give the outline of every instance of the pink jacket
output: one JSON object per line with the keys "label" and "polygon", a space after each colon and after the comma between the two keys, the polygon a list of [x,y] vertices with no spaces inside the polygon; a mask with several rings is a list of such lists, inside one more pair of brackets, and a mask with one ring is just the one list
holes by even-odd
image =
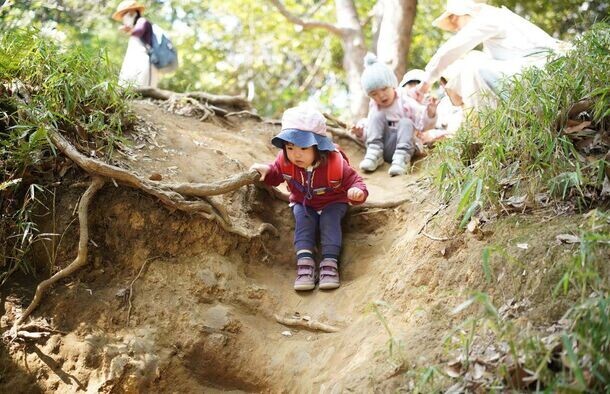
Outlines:
{"label": "pink jacket", "polygon": [[[310,177],[309,185],[307,185],[308,174],[307,169],[297,168],[297,174],[293,179],[301,185],[302,190],[289,183],[288,187],[290,191],[290,195],[289,199],[291,203],[297,203],[309,206],[318,211],[322,210],[327,205],[338,202],[354,204],[360,204],[365,201],[368,196],[368,191],[365,184],[362,179],[354,169],[344,160],[341,186],[321,194],[317,194],[312,192],[315,189],[323,188],[328,186],[327,165],[326,163],[312,169]],[[281,169],[278,158],[273,163],[269,165],[269,171],[266,176],[264,182],[271,186],[277,186],[285,181]],[[362,202],[350,201],[347,196],[347,190],[353,187],[358,188],[364,192],[365,198]],[[306,192],[311,192],[311,198],[306,198]]]}

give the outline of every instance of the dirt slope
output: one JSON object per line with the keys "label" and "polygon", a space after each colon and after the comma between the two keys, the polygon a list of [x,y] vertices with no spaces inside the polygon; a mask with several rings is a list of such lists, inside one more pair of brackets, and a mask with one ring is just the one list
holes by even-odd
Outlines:
{"label": "dirt slope", "polygon": [[[292,219],[288,206],[251,186],[217,199],[228,206],[232,220],[253,231],[261,222],[270,222],[280,230],[279,239],[266,235],[250,241],[223,232],[218,226],[201,218],[167,210],[151,198],[131,190],[106,186],[97,197],[90,220],[92,247],[89,266],[68,283],[57,286],[35,315],[50,317],[63,334],[54,334],[45,342],[23,347],[14,344],[3,350],[2,361],[7,371],[0,382],[5,392],[217,392],[229,390],[252,392],[386,392],[404,385],[404,371],[439,359],[445,336],[458,318],[448,314],[482,278],[478,261],[486,236],[460,235],[448,241],[436,242],[419,234],[428,217],[440,207],[421,178],[423,162],[413,174],[390,179],[386,168],[364,177],[371,192],[370,201],[391,201],[407,195],[413,200],[396,209],[360,211],[346,218],[341,288],[331,292],[294,293],[294,262],[291,239]],[[134,102],[134,108],[144,121],[140,135],[135,138],[130,158],[122,157],[121,164],[145,176],[160,173],[165,181],[209,182],[248,168],[254,162],[271,162],[276,152],[269,142],[278,127],[254,121],[237,120],[231,124],[218,124],[172,114],[147,101]],[[75,251],[76,229],[68,225],[80,191],[61,186],[56,205],[57,218],[54,224],[48,219],[42,225],[66,233],[57,260],[67,262]],[[338,327],[336,334],[288,327],[276,323],[274,316],[299,316]],[[20,306],[29,300],[27,293],[18,298],[7,296],[12,290],[3,290],[4,325]],[[441,215],[427,230],[441,237],[453,232],[452,218]],[[343,145],[356,165],[363,153],[349,143]],[[394,343],[391,356],[385,322],[390,327]]]}

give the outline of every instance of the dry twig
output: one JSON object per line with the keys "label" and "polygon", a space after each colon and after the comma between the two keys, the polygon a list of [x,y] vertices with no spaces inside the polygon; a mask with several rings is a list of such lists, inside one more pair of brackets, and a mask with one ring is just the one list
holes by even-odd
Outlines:
{"label": "dry twig", "polygon": [[148,262],[153,260],[157,258],[155,257],[151,258],[149,258],[145,260],[145,261],[142,265],[138,273],[135,277],[130,284],[129,291],[129,296],[128,301],[129,305],[127,315],[127,324],[129,324],[132,307],[133,289],[134,284],[141,275]]}
{"label": "dry twig", "polygon": [[279,323],[288,326],[302,327],[307,329],[320,331],[330,333],[338,332],[339,328],[312,320],[306,320],[302,318],[294,318],[282,317],[278,315],[274,315],[275,320]]}

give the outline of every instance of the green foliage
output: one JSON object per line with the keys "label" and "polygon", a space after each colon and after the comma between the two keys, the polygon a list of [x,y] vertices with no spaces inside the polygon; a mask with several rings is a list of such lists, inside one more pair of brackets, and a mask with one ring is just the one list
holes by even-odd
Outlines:
{"label": "green foliage", "polygon": [[603,157],[584,157],[578,152],[570,139],[557,131],[563,128],[565,114],[573,104],[584,99],[593,100],[592,123],[602,128],[607,127],[610,103],[610,51],[609,25],[601,24],[574,41],[572,48],[567,55],[555,58],[543,69],[532,68],[524,71],[522,75],[512,79],[501,97],[497,108],[484,108],[471,116],[470,122],[463,126],[455,139],[440,145],[436,152],[442,163],[436,171],[436,182],[445,197],[450,198],[459,193],[462,223],[467,223],[468,217],[479,206],[500,206],[501,200],[510,196],[526,195],[529,201],[534,201],[537,193],[547,192],[561,200],[576,199],[582,208],[591,205],[593,192],[601,190],[605,165]]}
{"label": "green foliage", "polygon": [[[610,296],[593,298],[574,308],[569,312],[568,317],[573,321],[572,330],[572,336],[576,345],[571,347],[570,362],[579,366],[573,369],[579,384],[592,392],[610,392]],[[582,370],[586,371],[586,379],[584,374]]]}
{"label": "green foliage", "polygon": [[605,0],[548,0],[544,1],[530,0],[493,0],[489,3],[498,6],[505,6],[524,16],[529,20],[549,33],[557,37],[563,37],[567,33],[583,32],[590,28],[595,22],[601,22],[603,18],[607,18],[610,10],[610,4]]}
{"label": "green foliage", "polygon": [[85,148],[95,156],[109,158],[112,151],[112,142],[121,136],[122,130],[129,118],[124,92],[116,83],[115,70],[110,65],[106,55],[78,46],[63,48],[45,38],[41,31],[13,29],[0,35],[0,46],[3,50],[0,54],[0,161],[3,170],[2,187],[0,193],[2,256],[1,266],[8,266],[10,272],[39,237],[33,218],[33,213],[38,206],[43,208],[40,195],[45,193],[45,182],[49,182],[48,174],[55,159],[48,140],[49,131],[59,130]]}
{"label": "green foliage", "polygon": [[367,312],[373,312],[382,324],[388,336],[388,340],[387,342],[389,359],[401,368],[405,361],[404,346],[403,342],[395,337],[381,308],[389,309],[390,305],[383,301],[376,301],[371,303],[367,307]]}
{"label": "green foliage", "polygon": [[592,298],[572,308],[565,316],[572,323],[559,333],[546,336],[500,315],[488,296],[483,293],[475,293],[471,298],[454,310],[456,314],[473,305],[479,306],[483,312],[478,315],[472,315],[456,328],[447,339],[453,341],[460,352],[461,367],[464,371],[468,370],[472,358],[481,356],[474,351],[477,344],[484,340],[489,347],[490,338],[504,350],[502,361],[496,364],[496,372],[502,380],[491,383],[495,390],[530,390],[550,392],[564,391],[577,392],[607,392],[610,388],[610,300],[607,296]]}
{"label": "green foliage", "polygon": [[610,273],[607,265],[610,246],[610,214],[598,210],[594,210],[587,214],[587,220],[581,227],[579,247],[564,267],[564,273],[554,290],[554,294],[567,294],[570,289],[575,289],[580,296],[582,303],[591,292],[600,293],[610,290]]}

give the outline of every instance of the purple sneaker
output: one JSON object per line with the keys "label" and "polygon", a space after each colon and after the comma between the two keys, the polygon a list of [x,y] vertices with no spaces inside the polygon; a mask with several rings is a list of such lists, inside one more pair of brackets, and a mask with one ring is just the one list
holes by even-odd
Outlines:
{"label": "purple sneaker", "polygon": [[320,264],[320,273],[319,288],[323,290],[327,290],[339,288],[340,284],[338,268],[338,264],[336,260],[327,258],[322,260]]}
{"label": "purple sneaker", "polygon": [[311,290],[315,288],[315,263],[313,259],[306,257],[308,258],[304,258],[298,259],[297,264],[297,277],[294,283],[294,289],[298,291],[304,291]]}

